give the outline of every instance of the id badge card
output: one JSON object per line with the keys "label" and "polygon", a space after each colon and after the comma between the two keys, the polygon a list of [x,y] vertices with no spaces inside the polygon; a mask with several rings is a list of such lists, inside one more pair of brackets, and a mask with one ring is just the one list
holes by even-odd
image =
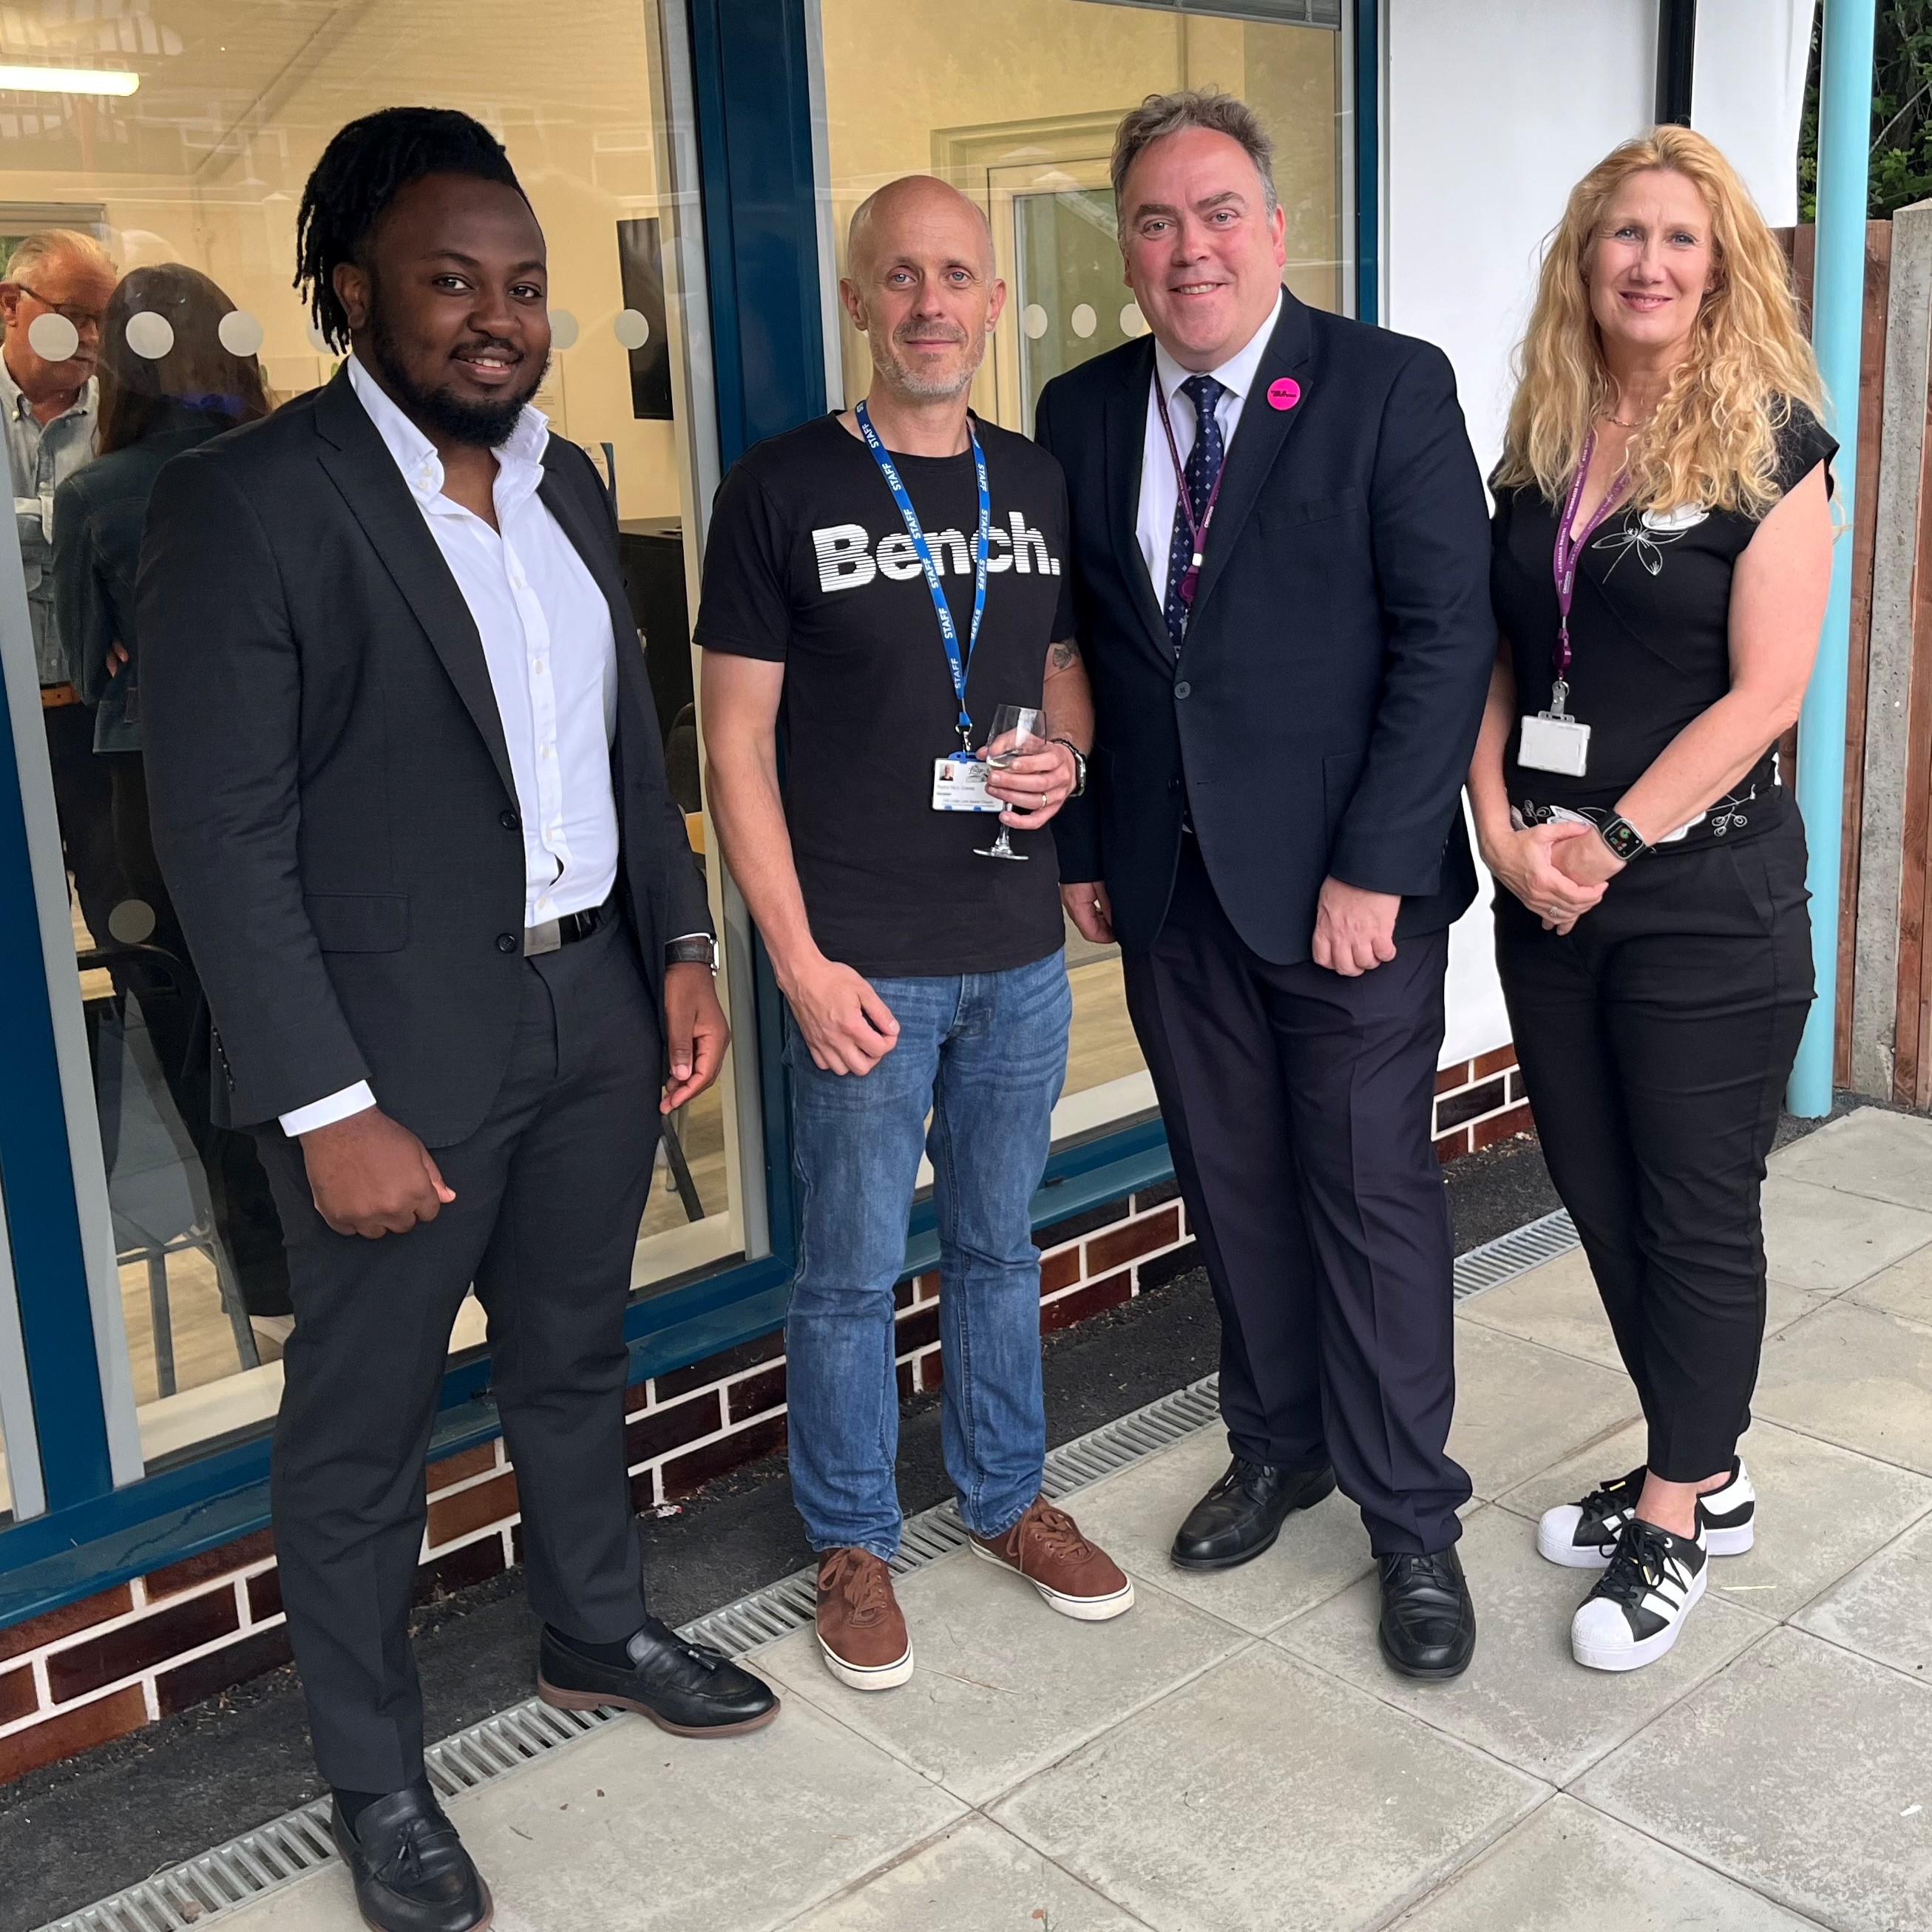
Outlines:
{"label": "id badge card", "polygon": [[993,769],[970,753],[958,752],[934,759],[932,807],[935,811],[1000,813],[1006,807],[992,795],[988,789]]}
{"label": "id badge card", "polygon": [[1524,767],[1575,777],[1586,776],[1591,727],[1576,719],[1546,712],[1521,717],[1517,762]]}

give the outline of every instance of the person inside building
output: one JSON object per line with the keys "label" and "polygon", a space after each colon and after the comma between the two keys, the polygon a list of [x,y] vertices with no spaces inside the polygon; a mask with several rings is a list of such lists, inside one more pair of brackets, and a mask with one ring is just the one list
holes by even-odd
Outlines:
{"label": "person inside building", "polygon": [[142,528],[154,478],[171,457],[268,412],[269,401],[255,355],[233,352],[221,334],[235,305],[213,281],[184,264],[136,268],[118,284],[104,313],[99,345],[98,458],[59,484],[54,501],[52,580],[58,630],[82,703],[94,719],[94,752],[110,776],[116,856],[128,891],[112,936],[160,950],[171,963],[130,962],[122,974],[136,996],[174,1107],[200,1156],[217,1238],[262,1354],[278,1354],[292,1322],[280,1224],[251,1137],[214,1123],[205,1000],[154,852],[143,762],[136,589]]}
{"label": "person inside building", "polygon": [[298,215],[298,279],[319,332],[348,358],[326,387],[171,460],[152,490],[138,592],[145,745],[155,847],[213,1014],[219,1118],[254,1130],[285,1229],[295,1318],[273,1452],[272,1498],[280,1587],[337,1840],[365,1920],[388,1932],[466,1932],[489,1921],[490,1894],[424,1774],[422,1701],[407,1632],[425,1519],[424,1468],[454,1320],[472,1284],[488,1317],[492,1390],[516,1474],[529,1595],[542,1623],[538,1694],[562,1708],[622,1706],[686,1736],[749,1732],[777,1714],[769,1686],[648,1612],[624,1449],[626,1302],[660,1117],[715,1080],[727,1045],[706,896],[664,777],[661,738],[620,566],[613,506],[586,456],[531,407],[551,348],[544,237],[501,144],[464,114],[404,106],[352,122],[332,138],[306,184]]}
{"label": "person inside building", "polygon": [[0,398],[56,806],[65,860],[88,934],[98,946],[110,942],[111,914],[128,892],[116,855],[110,768],[94,755],[96,716],[82,696],[56,620],[52,548],[56,499],[60,484],[93,458],[97,419],[97,369],[104,314],[118,279],[112,259],[98,238],[77,230],[54,229],[28,234],[15,245],[0,282],[0,317],[5,326],[0,350]]}
{"label": "person inside building", "polygon": [[972,1546],[1072,1618],[1104,1621],[1132,1606],[1132,1583],[1041,1492],[1046,1435],[1040,1348],[1040,1258],[1029,1221],[1065,1070],[1071,1010],[1050,820],[1084,782],[1092,712],[1067,596],[1065,490],[1058,465],[1031,443],[972,414],[968,393],[1005,300],[984,214],[937,179],[911,176],[880,188],[853,216],[842,300],[871,348],[872,381],[863,400],[754,447],[725,479],[711,526],[695,642],[704,649],[702,712],[714,824],[784,992],[801,1227],[786,1333],[793,1492],[819,1562],[816,1630],[828,1669],[856,1690],[886,1690],[911,1676],[914,1648],[887,1568],[900,1544],[894,1303],[922,1151],[930,1156],[940,1246],[944,1455]]}
{"label": "person inside building", "polygon": [[1459,798],[1496,644],[1486,584],[1484,499],[1447,358],[1434,346],[1306,306],[1281,284],[1285,236],[1268,137],[1251,108],[1224,93],[1192,90],[1150,98],[1119,125],[1112,171],[1127,281],[1151,331],[1048,383],[1038,407],[1038,436],[1066,469],[1080,640],[1093,676],[1102,784],[1058,824],[1067,913],[1089,939],[1121,944],[1126,994],[1222,1321],[1220,1391],[1232,1460],[1177,1531],[1174,1563],[1210,1571],[1246,1563],[1274,1544],[1288,1516],[1340,1490],[1360,1508],[1381,1576],[1380,1648],[1390,1668],[1421,1679],[1455,1676],[1474,1654],[1475,1615],[1456,1548],[1470,1480],[1445,1448],[1454,1401],[1451,1233],[1432,1126],[1450,928],[1477,890]]}
{"label": "person inside building", "polygon": [[1645,1462],[1541,1518],[1538,1547],[1551,1562],[1600,1573],[1572,1621],[1573,1654],[1590,1668],[1628,1671],[1664,1655],[1706,1588],[1708,1560],[1753,1546],[1755,1492],[1738,1453],[1759,1366],[1767,1293],[1760,1189],[1813,989],[1804,827],[1779,771],[1777,742],[1797,718],[1818,641],[1831,572],[1830,437],[1820,425],[1821,386],[1780,248],[1724,156],[1690,129],[1664,126],[1616,149],[1576,184],[1546,254],[1496,486],[1492,590],[1503,638],[1468,788],[1484,856],[1496,878],[1496,953],[1518,1053],[1551,1176],[1576,1225],[1647,1424]]}

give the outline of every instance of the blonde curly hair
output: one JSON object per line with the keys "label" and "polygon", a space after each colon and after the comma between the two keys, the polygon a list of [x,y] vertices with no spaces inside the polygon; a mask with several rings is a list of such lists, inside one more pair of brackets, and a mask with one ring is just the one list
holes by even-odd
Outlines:
{"label": "blonde curly hair", "polygon": [[1777,436],[1797,401],[1822,414],[1824,398],[1816,362],[1802,328],[1787,261],[1733,167],[1710,140],[1688,128],[1666,124],[1620,145],[1580,181],[1545,248],[1534,310],[1516,356],[1517,383],[1496,482],[1499,486],[1535,484],[1548,501],[1559,502],[1568,488],[1593,422],[1615,398],[1586,278],[1606,206],[1633,176],[1656,169],[1680,174],[1698,189],[1710,214],[1714,279],[1697,316],[1688,355],[1676,370],[1652,418],[1631,441],[1626,460],[1631,508],[1695,506],[1762,514],[1776,500]]}

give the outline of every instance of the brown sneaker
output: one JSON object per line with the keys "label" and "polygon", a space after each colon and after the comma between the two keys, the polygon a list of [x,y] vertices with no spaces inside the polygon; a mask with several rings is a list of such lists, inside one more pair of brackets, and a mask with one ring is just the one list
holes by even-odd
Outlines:
{"label": "brown sneaker", "polygon": [[1108,1556],[1082,1537],[1072,1518],[1040,1496],[1011,1528],[995,1540],[970,1535],[970,1545],[977,1556],[1014,1570],[1030,1582],[1051,1607],[1076,1619],[1097,1622],[1111,1619],[1132,1608],[1134,1600],[1133,1584]]}
{"label": "brown sneaker", "polygon": [[862,1691],[882,1690],[903,1684],[914,1672],[914,1655],[905,1622],[895,1598],[890,1568],[878,1557],[859,1547],[844,1547],[823,1552],[817,1578],[816,1629],[824,1661],[834,1676],[851,1688]]}

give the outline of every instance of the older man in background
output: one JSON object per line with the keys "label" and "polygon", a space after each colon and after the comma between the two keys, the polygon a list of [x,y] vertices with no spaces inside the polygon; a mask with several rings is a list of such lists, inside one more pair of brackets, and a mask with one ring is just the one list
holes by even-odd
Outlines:
{"label": "older man in background", "polygon": [[113,838],[110,767],[94,756],[94,710],[82,701],[56,626],[52,552],[52,504],[59,484],[92,458],[96,425],[96,368],[102,316],[118,279],[113,262],[98,240],[75,230],[50,230],[26,236],[14,249],[0,285],[4,342],[0,344],[0,400],[58,817],[65,855],[88,930],[98,944],[108,940],[107,916],[123,892]]}

